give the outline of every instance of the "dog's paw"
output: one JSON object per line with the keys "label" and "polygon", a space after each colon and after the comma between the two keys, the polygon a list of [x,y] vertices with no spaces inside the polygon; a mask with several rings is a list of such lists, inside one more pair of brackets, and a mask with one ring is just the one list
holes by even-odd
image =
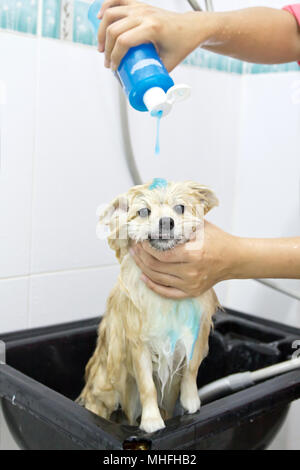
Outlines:
{"label": "dog's paw", "polygon": [[141,429],[147,433],[152,433],[161,429],[165,428],[165,424],[160,415],[159,417],[151,418],[146,418],[142,419],[140,426],[140,430]]}
{"label": "dog's paw", "polygon": [[75,401],[77,404],[84,407],[85,405],[85,401],[83,397],[81,396],[79,396]]}
{"label": "dog's paw", "polygon": [[198,395],[198,391],[197,393],[191,393],[191,391],[186,391],[186,393],[182,393],[180,399],[181,404],[184,409],[190,414],[192,414],[196,412],[200,409],[201,404],[200,399]]}

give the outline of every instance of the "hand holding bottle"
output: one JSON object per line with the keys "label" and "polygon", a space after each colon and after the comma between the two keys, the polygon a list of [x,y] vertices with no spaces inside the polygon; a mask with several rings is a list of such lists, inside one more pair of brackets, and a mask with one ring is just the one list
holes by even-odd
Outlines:
{"label": "hand holding bottle", "polygon": [[273,64],[300,60],[300,5],[294,6],[292,12],[268,7],[255,7],[225,12],[197,12],[177,13],[154,7],[135,0],[105,0],[102,5],[99,16],[102,20],[98,36],[100,52],[105,52],[106,66],[116,70],[121,60],[129,48],[145,43],[152,42],[166,67],[169,72],[198,46],[221,54],[230,56],[251,62]]}
{"label": "hand holding bottle", "polygon": [[[158,8],[133,0],[106,0],[103,4],[98,16],[102,21],[98,32],[99,51],[105,53],[105,66],[117,70],[121,60],[130,48],[145,43],[153,43],[159,55],[169,72],[186,57],[199,43],[200,38],[198,20],[198,13],[193,12],[183,13],[177,13]],[[202,13],[205,16],[210,14]]]}

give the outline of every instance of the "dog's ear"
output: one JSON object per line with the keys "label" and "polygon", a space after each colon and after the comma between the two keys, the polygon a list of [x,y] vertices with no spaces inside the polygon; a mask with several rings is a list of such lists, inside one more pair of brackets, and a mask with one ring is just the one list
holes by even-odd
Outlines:
{"label": "dog's ear", "polygon": [[206,186],[202,185],[201,184],[189,181],[187,184],[190,190],[192,190],[195,195],[199,200],[200,204],[203,205],[204,209],[204,214],[208,213],[213,207],[218,206],[219,202],[215,194],[211,189]]}
{"label": "dog's ear", "polygon": [[[99,216],[97,227],[97,232],[98,238],[108,238],[109,245],[115,252],[117,259],[121,262],[128,250],[127,214],[129,207],[128,198],[126,194],[123,194],[114,199],[110,204],[104,207],[100,207],[96,214]],[[109,233],[103,233],[102,225],[109,226]]]}
{"label": "dog's ear", "polygon": [[129,206],[128,201],[126,194],[122,194],[114,199],[111,203],[102,208],[102,206],[98,209],[97,214],[99,218],[98,220],[100,224],[106,225],[110,225],[113,219],[117,218],[120,216],[125,216],[128,211]]}

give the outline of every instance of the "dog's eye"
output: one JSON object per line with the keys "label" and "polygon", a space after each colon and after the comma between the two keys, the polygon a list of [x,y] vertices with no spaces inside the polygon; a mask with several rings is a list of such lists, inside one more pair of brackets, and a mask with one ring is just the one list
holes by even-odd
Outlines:
{"label": "dog's eye", "polygon": [[146,208],[143,208],[138,211],[138,215],[143,218],[144,218],[149,216],[151,212],[150,209]]}
{"label": "dog's eye", "polygon": [[174,211],[178,214],[183,214],[184,212],[184,205],[177,205],[174,207]]}

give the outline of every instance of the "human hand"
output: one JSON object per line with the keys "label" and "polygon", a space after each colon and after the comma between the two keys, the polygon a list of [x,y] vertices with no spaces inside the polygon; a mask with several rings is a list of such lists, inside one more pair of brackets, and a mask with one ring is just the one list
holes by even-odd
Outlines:
{"label": "human hand", "polygon": [[189,297],[197,297],[221,281],[232,277],[233,267],[239,257],[238,253],[239,241],[240,239],[225,232],[211,223],[205,221],[204,230],[204,241],[196,239],[183,245],[179,245],[170,251],[161,252],[153,249],[147,241],[140,244],[136,244],[131,247],[130,252],[136,263],[143,273],[141,278],[151,290],[164,297],[170,298],[181,299]]}
{"label": "human hand", "polygon": [[204,29],[199,28],[198,19],[200,15],[208,15],[204,12],[200,12],[177,13],[158,8],[133,0],[106,0],[103,4],[99,13],[98,18],[102,20],[99,29],[98,35],[99,51],[105,53],[105,66],[117,70],[121,60],[130,48],[145,43],[153,43],[157,50],[167,70],[170,71],[179,63],[194,49],[198,46],[204,33]]}

